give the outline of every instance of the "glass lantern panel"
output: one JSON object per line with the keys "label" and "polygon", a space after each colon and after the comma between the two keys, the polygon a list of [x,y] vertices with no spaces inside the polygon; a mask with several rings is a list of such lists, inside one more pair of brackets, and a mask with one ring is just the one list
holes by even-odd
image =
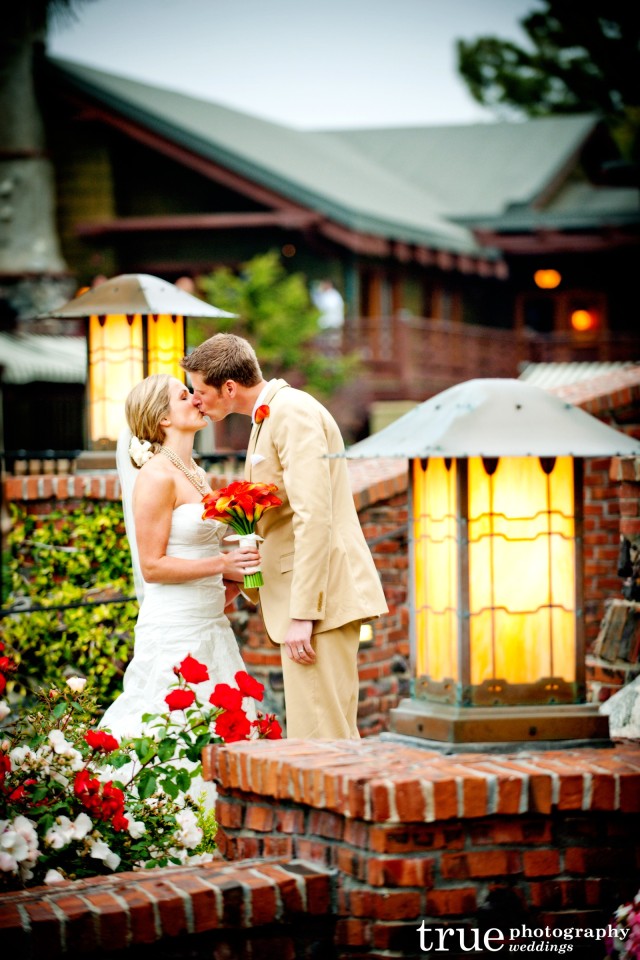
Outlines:
{"label": "glass lantern panel", "polygon": [[105,319],[94,316],[89,317],[89,355],[88,359],[89,379],[89,426],[90,438],[94,444],[101,442],[115,442],[125,422],[124,413],[125,399],[131,388],[143,378],[143,342],[142,319],[140,315],[133,316],[131,324],[125,315],[108,315]]}
{"label": "glass lantern panel", "polygon": [[425,675],[435,681],[458,677],[457,621],[458,593],[458,547],[456,509],[456,463],[440,458],[432,458],[424,462],[413,460],[413,548],[415,600],[416,676]]}
{"label": "glass lantern panel", "polygon": [[575,541],[573,460],[570,456],[551,461],[551,472],[546,474],[538,458],[500,458],[494,474],[490,476],[481,458],[469,458],[469,589],[471,682],[474,687],[492,679],[501,679],[511,683],[534,683],[543,678],[556,677],[572,683],[576,678]]}
{"label": "glass lantern panel", "polygon": [[165,373],[184,381],[184,372],[179,364],[185,353],[183,317],[178,316],[164,315],[152,316],[148,316],[147,333],[148,369],[149,374]]}

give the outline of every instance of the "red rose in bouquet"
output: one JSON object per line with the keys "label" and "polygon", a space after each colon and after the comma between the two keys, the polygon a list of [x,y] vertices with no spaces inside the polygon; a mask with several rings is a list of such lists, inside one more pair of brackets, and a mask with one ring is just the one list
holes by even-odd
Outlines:
{"label": "red rose in bouquet", "polygon": [[[275,484],[255,483],[244,481],[234,481],[228,486],[205,495],[203,499],[204,509],[202,519],[212,519],[226,524],[232,527],[238,536],[241,545],[255,544],[258,538],[255,532],[255,526],[266,510],[279,506],[283,503],[275,494],[278,488]],[[244,576],[244,587],[258,587],[265,584],[260,570]]]}

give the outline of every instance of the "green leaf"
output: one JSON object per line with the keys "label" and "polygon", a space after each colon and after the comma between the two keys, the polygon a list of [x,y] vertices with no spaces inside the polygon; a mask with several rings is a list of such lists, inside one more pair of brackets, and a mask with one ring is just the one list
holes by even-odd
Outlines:
{"label": "green leaf", "polygon": [[141,763],[146,763],[155,753],[155,743],[149,738],[141,738],[134,741],[135,745],[135,751]]}
{"label": "green leaf", "polygon": [[119,753],[117,754],[111,754],[109,760],[110,765],[117,769],[119,769],[128,763],[131,762],[131,758],[126,754]]}
{"label": "green leaf", "polygon": [[167,777],[161,781],[161,787],[172,799],[176,799],[180,793],[180,789],[178,785],[174,781]]}
{"label": "green leaf", "polygon": [[176,743],[172,738],[165,738],[159,742],[157,748],[158,756],[161,762],[164,762],[172,758],[175,752]]}
{"label": "green leaf", "polygon": [[190,786],[191,782],[192,776],[188,771],[182,769],[177,772],[176,781],[178,786],[181,791],[186,792]]}
{"label": "green leaf", "polygon": [[154,794],[157,788],[157,782],[156,777],[152,771],[143,771],[140,776],[137,782],[138,792],[141,799],[146,800]]}

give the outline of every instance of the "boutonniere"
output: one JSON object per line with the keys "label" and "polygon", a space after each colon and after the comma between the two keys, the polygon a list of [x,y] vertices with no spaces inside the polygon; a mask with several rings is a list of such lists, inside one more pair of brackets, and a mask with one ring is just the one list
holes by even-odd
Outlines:
{"label": "boutonniere", "polygon": [[266,404],[261,404],[257,409],[254,416],[254,420],[257,425],[261,424],[264,420],[270,416],[270,407]]}

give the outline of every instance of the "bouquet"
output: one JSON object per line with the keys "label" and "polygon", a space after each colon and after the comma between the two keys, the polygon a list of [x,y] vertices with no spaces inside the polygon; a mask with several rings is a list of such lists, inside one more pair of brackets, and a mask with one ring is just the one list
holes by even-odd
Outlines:
{"label": "bouquet", "polygon": [[[233,528],[238,536],[226,539],[237,539],[241,546],[255,545],[260,538],[255,532],[255,527],[265,510],[282,505],[282,501],[274,495],[278,489],[275,484],[253,483],[246,481],[234,481],[228,486],[205,495],[203,499],[204,509],[202,519],[211,519],[227,524]],[[265,583],[260,569],[244,576],[243,587],[260,587]]]}

